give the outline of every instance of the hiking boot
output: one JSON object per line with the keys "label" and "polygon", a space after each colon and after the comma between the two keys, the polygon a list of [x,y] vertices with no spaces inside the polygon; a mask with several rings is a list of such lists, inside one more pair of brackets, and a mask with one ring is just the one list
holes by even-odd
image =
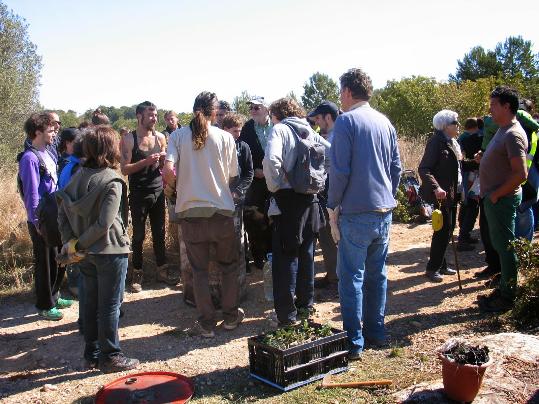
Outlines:
{"label": "hiking boot", "polygon": [[480,241],[478,240],[480,239],[470,236],[467,237],[459,238],[458,243],[463,242],[469,244],[476,244]]}
{"label": "hiking boot", "polygon": [[131,284],[130,286],[133,293],[138,293],[142,291],[143,271],[141,270],[133,270]]}
{"label": "hiking boot", "polygon": [[89,358],[85,357],[84,360],[84,361],[86,368],[90,369],[94,369],[98,368],[99,364],[98,358],[96,357]]}
{"label": "hiking boot", "polygon": [[337,287],[337,281],[329,281],[326,276],[321,278],[318,278],[314,280],[314,287],[317,289],[336,289]]}
{"label": "hiking boot", "polygon": [[476,300],[478,303],[483,300],[488,299],[490,299],[501,296],[501,292],[499,289],[495,289],[488,294],[482,295],[478,295],[476,299]]}
{"label": "hiking boot", "polygon": [[485,282],[485,287],[488,288],[498,288],[500,284],[501,278],[501,274],[496,274],[490,279]]}
{"label": "hiking boot", "polygon": [[210,339],[215,337],[215,333],[213,330],[209,330],[205,328],[197,321],[192,327],[187,330],[187,334],[191,335],[192,336],[200,336],[207,339]]}
{"label": "hiking boot", "polygon": [[500,270],[496,270],[496,269],[490,266],[487,266],[487,267],[480,271],[475,273],[474,276],[476,278],[489,278],[494,275],[500,273]]}
{"label": "hiking boot", "polygon": [[491,296],[483,298],[484,299],[479,300],[479,307],[482,312],[505,312],[513,308],[513,301],[504,297],[500,294],[492,294]]}
{"label": "hiking boot", "polygon": [[238,312],[236,320],[232,322],[228,323],[223,321],[223,328],[226,330],[233,330],[238,327],[238,326],[243,320],[245,316],[244,310],[242,308],[238,308]]}
{"label": "hiking boot", "polygon": [[55,307],[51,308],[53,309],[47,310],[41,310],[38,312],[39,316],[40,316],[47,320],[54,321],[58,321],[62,319],[63,318],[63,314]]}
{"label": "hiking boot", "polygon": [[426,271],[425,276],[431,281],[436,283],[440,283],[443,282],[443,278],[439,272],[435,271]]}
{"label": "hiking boot", "polygon": [[115,356],[114,356],[103,362],[100,362],[98,366],[100,370],[104,373],[110,373],[119,372],[123,371],[130,370],[137,368],[140,363],[138,359],[128,358],[121,353]]}
{"label": "hiking boot", "polygon": [[73,300],[58,298],[55,308],[60,309],[68,308],[73,304]]}
{"label": "hiking boot", "polygon": [[466,242],[460,242],[460,240],[457,244],[456,250],[460,252],[462,252],[473,251],[475,248],[475,246]]}
{"label": "hiking boot", "polygon": [[455,275],[457,272],[455,270],[446,267],[438,271],[442,275]]}
{"label": "hiking boot", "polygon": [[168,270],[168,266],[169,265],[165,264],[157,267],[156,275],[156,279],[158,282],[162,282],[172,286],[176,285],[179,281],[179,277],[174,277],[170,275]]}

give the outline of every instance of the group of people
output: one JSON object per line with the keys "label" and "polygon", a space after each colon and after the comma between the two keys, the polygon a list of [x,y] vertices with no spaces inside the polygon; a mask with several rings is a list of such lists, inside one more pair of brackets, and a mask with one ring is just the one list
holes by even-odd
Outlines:
{"label": "group of people", "polygon": [[[262,97],[254,97],[249,101],[250,118],[247,122],[212,92],[201,92],[194,101],[192,121],[182,128],[173,110],[164,114],[167,127],[163,133],[156,131],[157,107],[147,100],[136,107],[137,128],[116,133],[105,114],[96,109],[91,123],[59,132],[61,124],[55,112],[34,114],[27,120],[25,150],[19,157],[19,175],[35,257],[36,306],[41,317],[51,320],[61,320],[61,310],[73,302],[58,295],[66,267],[75,280],[68,283],[79,295],[80,327],[85,339],[84,357],[90,366],[106,372],[134,369],[139,361],[125,356],[119,347],[118,326],[128,267],[128,254],[132,252],[130,285],[132,292],[140,292],[148,274],[144,269],[143,245],[149,217],[158,281],[176,284],[180,279],[167,264],[165,241],[167,207],[176,248],[181,252],[182,283],[191,285],[192,291],[184,290],[184,300],[197,308],[199,317],[190,332],[205,338],[213,338],[217,330],[216,304],[210,283],[210,272],[216,269],[220,273],[219,304],[223,314],[222,329],[235,330],[246,316],[240,305],[242,271],[246,270],[250,256],[260,269],[271,254],[275,324],[280,327],[294,325],[314,312],[314,252],[317,239],[322,249],[326,274],[315,286],[338,289],[343,323],[349,339],[349,359],[358,359],[365,346],[385,344],[384,318],[387,284],[386,261],[392,215],[402,170],[396,131],[388,119],[368,105],[374,88],[368,75],[360,69],[350,69],[340,77],[341,112],[333,102],[325,101],[307,114],[294,98],[281,98],[270,104]],[[526,140],[504,112],[513,111],[513,100],[507,101],[505,89],[496,89],[491,98],[492,119],[501,127],[480,162],[481,195],[490,198],[484,205],[502,267],[502,297],[513,296],[516,271],[504,268],[514,264],[514,253],[500,251],[510,237],[511,211],[519,199],[517,189],[526,178],[514,158],[526,157]],[[454,140],[458,132],[457,115],[444,110],[434,118],[436,133],[429,142],[420,169],[425,199],[443,200],[444,228],[434,234],[427,274],[436,281],[449,272],[443,256],[455,222],[455,209],[462,176],[460,148]],[[38,211],[48,195],[55,195],[60,241],[55,246],[45,234]],[[498,166],[495,178],[483,173],[483,165],[502,165],[496,159],[505,152],[510,154],[503,171]],[[130,211],[132,238],[127,237]]]}
{"label": "group of people", "polygon": [[464,126],[465,132],[460,134],[458,116],[456,112],[449,110],[441,110],[433,118],[434,134],[428,141],[419,168],[422,184],[420,190],[423,199],[441,209],[444,226],[433,234],[426,276],[433,282],[443,282],[443,275],[455,275],[456,271],[448,267],[445,258],[445,252],[452,237],[457,218],[457,206],[461,202],[459,216],[460,228],[457,251],[472,251],[478,240],[470,235],[478,215],[481,238],[485,248],[486,268],[474,275],[479,278],[490,277],[489,285],[495,289],[489,294],[480,296],[477,303],[484,312],[500,312],[511,308],[514,302],[517,284],[517,260],[514,249],[509,244],[519,236],[532,240],[534,230],[533,207],[538,201],[539,182],[537,178],[538,160],[536,156],[538,124],[530,114],[530,104],[528,100],[520,100],[517,92],[509,87],[499,86],[490,95],[490,115],[483,118],[468,118]]}

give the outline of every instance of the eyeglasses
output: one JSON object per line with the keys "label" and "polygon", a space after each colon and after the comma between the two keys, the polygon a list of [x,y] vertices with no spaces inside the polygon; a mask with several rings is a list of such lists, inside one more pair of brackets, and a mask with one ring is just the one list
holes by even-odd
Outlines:
{"label": "eyeglasses", "polygon": [[451,122],[451,126],[452,125],[460,126],[460,123],[459,122],[455,120],[456,121]]}
{"label": "eyeglasses", "polygon": [[256,105],[252,104],[249,106],[249,110],[259,111],[261,108],[261,106],[260,105]]}

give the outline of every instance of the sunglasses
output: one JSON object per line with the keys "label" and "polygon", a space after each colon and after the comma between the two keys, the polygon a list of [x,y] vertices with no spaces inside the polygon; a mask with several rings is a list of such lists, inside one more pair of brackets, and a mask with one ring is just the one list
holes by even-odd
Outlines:
{"label": "sunglasses", "polygon": [[459,122],[455,120],[456,121],[451,122],[451,126],[452,125],[460,126],[460,123]]}
{"label": "sunglasses", "polygon": [[249,106],[249,110],[259,111],[261,108],[261,106],[260,105],[256,105],[252,104]]}

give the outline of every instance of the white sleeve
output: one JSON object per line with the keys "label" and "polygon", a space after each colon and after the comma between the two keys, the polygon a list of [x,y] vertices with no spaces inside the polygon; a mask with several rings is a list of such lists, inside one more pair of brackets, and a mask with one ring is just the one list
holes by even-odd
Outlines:
{"label": "white sleeve", "polygon": [[166,160],[171,162],[175,165],[178,160],[178,154],[179,134],[179,130],[175,130],[169,137],[169,141],[167,146],[166,159]]}

